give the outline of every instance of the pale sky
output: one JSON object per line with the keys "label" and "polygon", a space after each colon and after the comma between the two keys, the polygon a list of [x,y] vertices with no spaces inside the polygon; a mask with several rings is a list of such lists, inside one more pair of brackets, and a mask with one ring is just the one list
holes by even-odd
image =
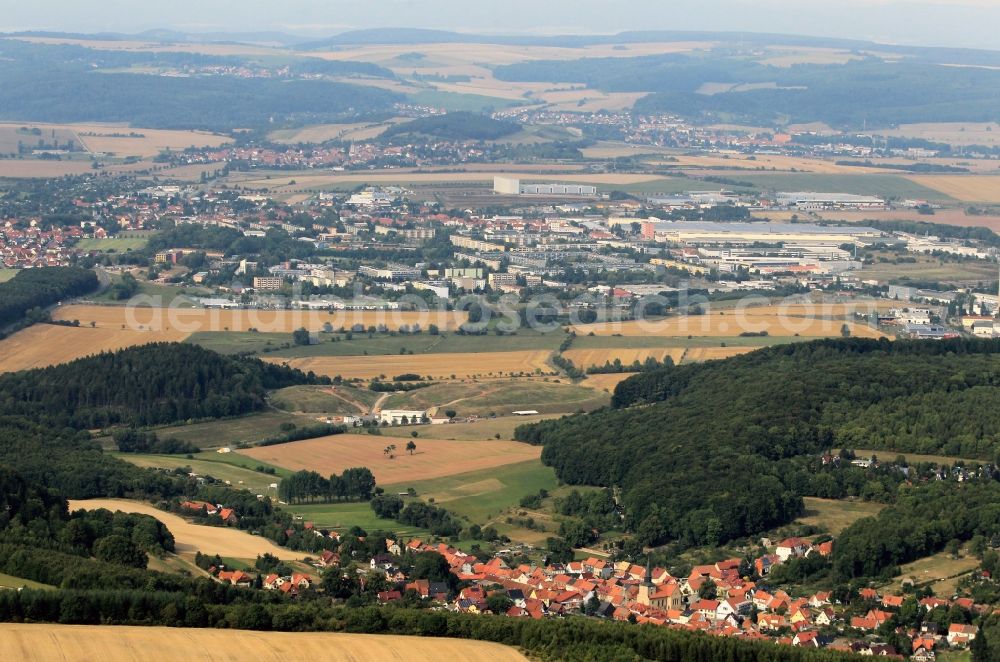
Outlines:
{"label": "pale sky", "polygon": [[1000,50],[1000,0],[503,0],[278,0],[171,0],[167,3],[144,0],[5,0],[0,17],[0,31],[47,30],[74,32],[132,32],[167,27],[186,31],[223,31],[232,32],[278,30],[317,38],[358,28],[413,27],[502,34],[608,33],[629,30],[693,30],[767,32],[862,39],[893,44],[954,46]]}

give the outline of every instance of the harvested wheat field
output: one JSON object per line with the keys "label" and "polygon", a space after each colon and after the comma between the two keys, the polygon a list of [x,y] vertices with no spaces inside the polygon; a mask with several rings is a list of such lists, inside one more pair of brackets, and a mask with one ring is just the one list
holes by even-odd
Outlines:
{"label": "harvested wheat field", "polygon": [[969,176],[945,175],[909,176],[911,181],[944,194],[950,197],[963,202],[991,203],[995,204],[1000,203],[1000,175]]}
{"label": "harvested wheat field", "polygon": [[79,175],[93,172],[90,161],[84,160],[70,161],[15,159],[1,159],[0,164],[0,178],[48,178],[61,177],[67,175]]}
{"label": "harvested wheat field", "polygon": [[[342,434],[291,443],[240,450],[241,454],[294,471],[303,470],[316,471],[323,475],[338,474],[351,467],[367,467],[373,472],[377,483],[382,485],[436,478],[507,465],[540,458],[541,448],[517,442],[496,440],[474,441],[458,441],[416,438],[417,450],[411,455],[404,450],[406,442],[398,438],[365,434]],[[395,456],[392,460],[384,451],[391,443],[396,445]],[[433,430],[425,425],[412,428],[423,434],[433,434]]]}
{"label": "harvested wheat field", "polygon": [[563,356],[573,362],[578,368],[585,369],[592,366],[603,366],[607,362],[613,362],[617,358],[626,366],[637,360],[641,363],[651,356],[658,361],[663,361],[668,355],[675,364],[679,363],[684,353],[684,348],[651,348],[639,349],[617,348],[604,348],[600,349],[571,349],[563,352]]}
{"label": "harvested wheat field", "polygon": [[69,500],[69,511],[81,509],[88,510],[109,509],[107,510],[149,515],[161,521],[174,536],[177,554],[193,554],[198,551],[207,554],[219,554],[230,558],[251,559],[266,552],[284,560],[294,560],[303,558],[304,554],[278,546],[268,539],[230,528],[193,524],[177,515],[160,510],[147,503],[123,499],[90,499],[86,500]]}
{"label": "harvested wheat field", "polygon": [[690,348],[684,353],[683,363],[701,362],[713,360],[720,360],[748,353],[759,349],[752,347],[698,347],[694,348]]}
{"label": "harvested wheat field", "polygon": [[[624,322],[599,323],[575,326],[574,331],[579,335],[603,335],[684,337],[688,336],[737,337],[744,333],[765,333],[773,337],[839,337],[845,321],[834,319],[819,319],[808,316],[778,315],[742,315],[731,312],[725,315],[717,314],[674,317],[658,320],[640,320]],[[878,331],[863,325],[846,322],[852,336],[875,338],[883,336]]]}
{"label": "harvested wheat field", "polygon": [[639,373],[612,373],[608,374],[598,374],[588,375],[586,379],[580,382],[580,385],[600,391],[604,392],[613,393],[617,385],[622,381]]}
{"label": "harvested wheat field", "polygon": [[53,317],[58,320],[78,320],[85,325],[95,322],[98,328],[129,328],[158,331],[180,331],[186,334],[197,332],[243,331],[253,328],[262,333],[290,333],[297,329],[304,327],[311,331],[321,331],[327,323],[334,329],[360,324],[365,327],[384,325],[394,331],[403,326],[419,325],[426,330],[432,323],[445,331],[453,330],[466,321],[467,315],[461,312],[380,310],[354,311],[258,310],[228,310],[193,308],[162,308],[131,306],[70,305],[55,309]]}
{"label": "harvested wheat field", "polygon": [[434,379],[512,376],[521,374],[554,373],[555,369],[547,363],[550,353],[547,349],[526,351],[408,355],[316,357],[287,359],[268,357],[263,359],[277,363],[286,363],[294,368],[332,377],[371,379],[384,376],[388,378],[403,374],[416,374]]}
{"label": "harvested wheat field", "polygon": [[466,660],[472,662],[526,662],[526,658],[515,649],[494,643],[441,638],[335,633],[228,631],[212,629],[124,626],[100,626],[0,623],[0,659],[32,661],[59,660],[66,662],[102,660],[108,662],[147,659],[170,661],[234,662],[248,660],[280,662],[301,659],[357,661],[369,659],[437,662],[442,659]]}
{"label": "harvested wheat field", "polygon": [[175,331],[157,332],[103,328],[73,327],[45,324],[36,324],[0,341],[0,372],[9,372],[43,367],[63,363],[105,351],[114,351],[129,347],[163,341],[180,341],[188,336],[184,333]]}
{"label": "harvested wheat field", "polygon": [[731,310],[715,312],[711,314],[724,312],[728,315],[742,314],[753,317],[764,316],[785,316],[797,318],[813,318],[826,319],[845,318],[857,313],[867,314],[878,311],[887,311],[899,305],[895,302],[885,300],[881,301],[868,299],[851,302],[840,303],[824,302],[800,302],[757,306],[737,307]]}

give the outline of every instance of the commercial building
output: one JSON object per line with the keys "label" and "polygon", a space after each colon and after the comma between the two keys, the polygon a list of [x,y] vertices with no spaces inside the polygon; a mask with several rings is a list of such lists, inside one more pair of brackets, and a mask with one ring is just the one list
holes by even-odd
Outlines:
{"label": "commercial building", "polygon": [[786,192],[779,192],[776,197],[777,202],[779,206],[792,209],[813,210],[868,209],[883,209],[887,206],[885,200],[874,196],[866,196],[842,193]]}
{"label": "commercial building", "polygon": [[539,183],[527,184],[521,183],[519,179],[504,177],[494,177],[494,193],[509,195],[538,195],[561,196],[581,196],[592,197],[597,195],[597,187],[589,185],[560,183]]}

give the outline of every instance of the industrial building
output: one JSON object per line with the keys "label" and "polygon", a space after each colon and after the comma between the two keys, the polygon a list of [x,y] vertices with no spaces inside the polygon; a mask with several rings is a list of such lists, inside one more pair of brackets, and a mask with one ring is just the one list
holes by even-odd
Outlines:
{"label": "industrial building", "polygon": [[814,246],[821,243],[831,246],[879,238],[884,234],[877,229],[861,226],[822,226],[813,224],[751,223],[727,223],[700,221],[663,221],[655,224],[655,236],[658,241],[700,245],[721,244],[737,245],[759,243],[771,244],[792,243],[800,246]]}
{"label": "industrial building", "polygon": [[776,197],[777,205],[790,209],[813,210],[831,210],[854,209],[860,210],[875,209],[885,209],[886,201],[878,197],[839,193],[791,192],[779,192]]}
{"label": "industrial building", "polygon": [[573,196],[592,197],[597,195],[597,186],[567,183],[540,183],[524,184],[518,178],[500,177],[494,177],[494,193],[508,195],[537,195],[560,196]]}

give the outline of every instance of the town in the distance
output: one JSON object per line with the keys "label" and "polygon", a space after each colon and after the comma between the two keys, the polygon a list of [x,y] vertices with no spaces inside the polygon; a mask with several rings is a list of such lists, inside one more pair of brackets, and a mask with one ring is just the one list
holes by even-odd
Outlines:
{"label": "town in the distance", "polygon": [[234,656],[307,659],[337,649],[347,660],[382,655],[429,661],[445,636],[449,655],[468,660],[850,660],[867,656],[946,662],[1000,660],[1000,172],[1000,51],[922,47],[775,35],[645,32],[569,37],[506,37],[417,30],[371,30],[312,41],[276,34],[8,32],[0,34],[0,137],[0,658],[75,659],[102,645],[123,661],[152,645],[192,660],[232,628]]}

